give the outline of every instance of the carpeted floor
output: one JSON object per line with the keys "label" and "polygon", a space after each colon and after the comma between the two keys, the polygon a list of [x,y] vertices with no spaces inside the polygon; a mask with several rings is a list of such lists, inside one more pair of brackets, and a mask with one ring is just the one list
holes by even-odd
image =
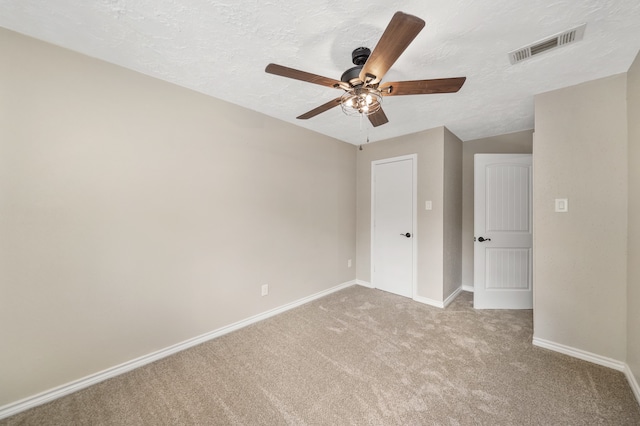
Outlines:
{"label": "carpeted floor", "polygon": [[39,407],[1,421],[2,425],[383,425],[640,425],[640,407],[622,373],[532,346],[532,311],[474,311],[471,293],[462,293],[445,311],[387,293],[355,286]]}

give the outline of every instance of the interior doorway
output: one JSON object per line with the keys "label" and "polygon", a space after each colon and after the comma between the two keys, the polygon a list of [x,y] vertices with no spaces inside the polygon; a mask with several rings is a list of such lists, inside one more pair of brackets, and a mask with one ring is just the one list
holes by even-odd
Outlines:
{"label": "interior doorway", "polygon": [[532,269],[533,249],[532,240],[532,154],[476,154],[474,158],[474,307],[478,309],[533,309]]}
{"label": "interior doorway", "polygon": [[416,154],[373,161],[371,166],[372,186],[372,217],[371,250],[372,267],[371,274],[373,287],[403,296],[413,298],[415,293],[416,265],[416,208],[417,186],[417,156]]}

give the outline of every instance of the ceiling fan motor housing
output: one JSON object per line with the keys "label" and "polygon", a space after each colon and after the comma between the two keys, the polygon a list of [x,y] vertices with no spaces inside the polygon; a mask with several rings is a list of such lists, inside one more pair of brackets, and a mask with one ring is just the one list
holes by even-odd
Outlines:
{"label": "ceiling fan motor housing", "polygon": [[362,82],[359,78],[360,72],[362,68],[362,65],[356,66],[349,69],[343,73],[341,77],[341,81],[348,83],[352,86],[362,85]]}

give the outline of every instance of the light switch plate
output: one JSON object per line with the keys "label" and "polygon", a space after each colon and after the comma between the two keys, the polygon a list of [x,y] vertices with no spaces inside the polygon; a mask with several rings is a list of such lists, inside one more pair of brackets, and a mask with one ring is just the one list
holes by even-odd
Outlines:
{"label": "light switch plate", "polygon": [[555,199],[555,212],[568,212],[568,199],[564,198],[562,199]]}
{"label": "light switch plate", "polygon": [[432,201],[425,201],[425,210],[432,210]]}

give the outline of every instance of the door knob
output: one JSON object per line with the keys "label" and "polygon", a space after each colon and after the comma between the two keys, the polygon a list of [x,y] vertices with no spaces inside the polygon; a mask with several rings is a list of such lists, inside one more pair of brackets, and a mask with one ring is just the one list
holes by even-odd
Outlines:
{"label": "door knob", "polygon": [[490,241],[492,240],[489,238],[479,237],[478,240],[479,242]]}
{"label": "door knob", "polygon": [[399,234],[402,236],[406,236],[404,237],[410,238],[411,236],[411,234],[407,232],[406,234]]}

